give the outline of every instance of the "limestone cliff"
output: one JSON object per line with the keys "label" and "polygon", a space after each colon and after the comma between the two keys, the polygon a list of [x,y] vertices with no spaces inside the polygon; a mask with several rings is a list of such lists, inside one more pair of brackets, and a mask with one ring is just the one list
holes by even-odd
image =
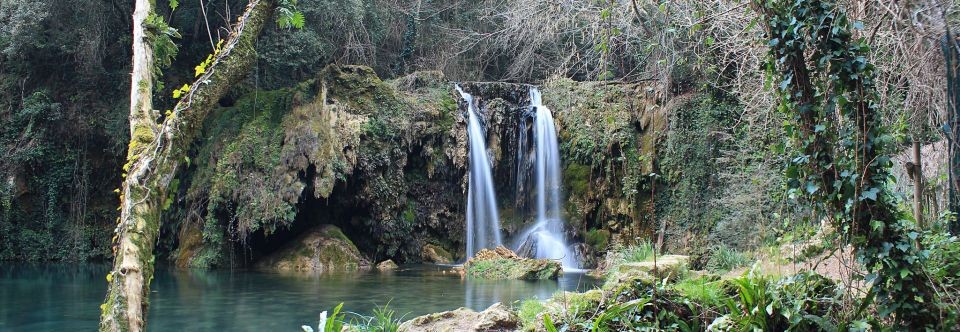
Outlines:
{"label": "limestone cliff", "polygon": [[[290,88],[271,91],[251,91],[226,102],[206,126],[204,137],[195,143],[195,154],[165,215],[168,234],[178,234],[168,245],[177,265],[203,267],[255,261],[275,251],[313,227],[326,224],[338,226],[369,260],[393,259],[402,263],[423,261],[424,246],[443,249],[462,259],[467,165],[466,108],[449,81],[437,72],[422,72],[391,81],[381,81],[369,68],[358,66],[328,66],[315,79]],[[613,241],[632,241],[652,228],[646,218],[649,207],[649,177],[654,168],[658,133],[666,126],[664,112],[654,103],[652,90],[641,84],[584,83],[552,78],[541,87],[546,105],[553,109],[558,124],[567,200],[568,237],[600,249]],[[506,238],[533,219],[529,187],[532,169],[520,138],[533,136],[529,118],[529,84],[463,82],[461,86],[479,102],[481,121],[486,130]]]}

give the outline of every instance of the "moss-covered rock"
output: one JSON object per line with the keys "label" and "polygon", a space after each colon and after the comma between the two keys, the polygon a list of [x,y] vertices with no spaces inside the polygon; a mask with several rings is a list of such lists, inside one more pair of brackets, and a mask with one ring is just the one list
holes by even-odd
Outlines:
{"label": "moss-covered rock", "polygon": [[562,271],[560,262],[544,259],[533,259],[520,257],[505,247],[500,246],[492,250],[488,249],[482,249],[464,264],[467,276],[484,279],[522,279],[527,280],[556,279]]}
{"label": "moss-covered rock", "polygon": [[514,331],[519,329],[520,324],[518,316],[499,302],[480,312],[476,312],[470,309],[464,308],[420,316],[400,324],[399,331],[410,332],[434,332],[487,331]]}
{"label": "moss-covered rock", "polygon": [[607,272],[605,288],[609,288],[628,283],[633,280],[642,280],[649,283],[664,279],[675,280],[685,277],[688,271],[688,267],[689,257],[681,255],[665,255],[656,257],[656,261],[652,260],[640,262],[626,262],[618,265]]}
{"label": "moss-covered rock", "polygon": [[398,268],[398,265],[392,260],[388,259],[377,264],[377,270],[382,271],[387,271],[394,270]]}
{"label": "moss-covered rock", "polygon": [[288,271],[314,271],[318,272],[333,271],[354,271],[369,268],[370,264],[368,260],[362,256],[357,248],[343,233],[338,227],[330,225],[323,225],[302,235],[277,252],[262,259],[257,264],[257,268],[265,270]]}
{"label": "moss-covered rock", "polygon": [[452,255],[447,251],[441,247],[436,245],[430,244],[424,244],[422,252],[422,258],[423,262],[443,264],[448,264],[453,263],[454,260]]}

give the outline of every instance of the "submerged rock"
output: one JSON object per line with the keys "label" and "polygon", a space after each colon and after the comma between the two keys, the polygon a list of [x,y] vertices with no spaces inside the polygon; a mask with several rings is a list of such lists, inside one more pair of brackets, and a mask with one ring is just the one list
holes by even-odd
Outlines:
{"label": "submerged rock", "polygon": [[388,259],[377,264],[377,269],[381,271],[393,270],[397,268],[399,266],[392,260]]}
{"label": "submerged rock", "polygon": [[465,308],[420,316],[400,324],[399,331],[412,332],[428,331],[433,332],[458,331],[517,331],[520,327],[519,318],[500,303],[495,303],[483,311],[478,312]]}
{"label": "submerged rock", "polygon": [[340,229],[332,225],[323,225],[309,231],[302,235],[282,249],[262,259],[256,266],[260,269],[282,271],[314,271],[318,272],[331,271],[354,271],[369,268],[370,262],[362,256],[353,242],[344,235]]}
{"label": "submerged rock", "polygon": [[468,276],[485,279],[523,279],[527,280],[556,279],[562,271],[561,263],[546,259],[533,259],[520,257],[505,247],[500,246],[492,250],[483,249],[465,263],[464,268]]}
{"label": "submerged rock", "polygon": [[427,244],[423,246],[422,253],[422,257],[423,261],[428,263],[449,264],[453,263],[453,259],[451,254],[444,249],[438,246],[431,244]]}

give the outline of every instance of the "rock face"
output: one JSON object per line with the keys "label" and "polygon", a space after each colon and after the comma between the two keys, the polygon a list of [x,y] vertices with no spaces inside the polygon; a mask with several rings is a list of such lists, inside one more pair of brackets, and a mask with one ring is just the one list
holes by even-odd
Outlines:
{"label": "rock face", "polygon": [[444,264],[449,264],[453,263],[453,258],[451,254],[442,248],[438,246],[431,244],[427,244],[423,246],[422,252],[422,256],[423,262],[431,263]]}
{"label": "rock face", "polygon": [[456,310],[430,314],[417,317],[401,324],[398,331],[411,332],[450,332],[473,331],[516,331],[520,329],[519,318],[499,302],[482,311],[478,312],[465,308],[460,308]]}
{"label": "rock face", "polygon": [[339,228],[331,225],[323,225],[305,233],[285,247],[258,262],[257,267],[264,270],[285,271],[311,271],[315,272],[338,271],[354,271],[369,268],[370,264],[368,260],[362,256],[356,247],[342,232]]}
{"label": "rock face", "polygon": [[464,265],[467,276],[485,279],[522,279],[527,280],[556,279],[562,271],[561,263],[545,259],[533,259],[520,257],[505,247],[500,246],[493,250],[487,249],[480,250],[475,257],[468,260]]}
{"label": "rock face", "polygon": [[[190,230],[185,222],[176,231],[193,237],[175,244],[183,246],[178,264],[193,267],[224,266],[227,252],[250,249],[228,239],[258,237],[253,252],[276,246],[278,229],[302,233],[306,225],[333,224],[342,227],[362,253],[407,262],[451,263],[463,254],[468,167],[465,104],[445,77],[437,72],[423,72],[383,82],[369,67],[330,65],[315,78],[292,87],[270,91],[241,90],[212,115],[197,142],[198,152],[182,182],[191,185],[172,201],[177,202],[166,214],[172,218],[195,216],[192,224],[205,226]],[[554,111],[564,164],[563,191],[571,198],[565,212],[569,238],[586,238],[580,231],[607,235],[603,241],[628,243],[651,229],[645,219],[647,174],[652,173],[657,135],[666,127],[664,112],[644,85],[579,82],[554,77],[541,86],[544,103]],[[531,196],[533,166],[519,139],[533,137],[529,103],[529,84],[464,82],[460,86],[474,96],[486,134],[504,234],[509,237],[530,224],[534,206]]]}

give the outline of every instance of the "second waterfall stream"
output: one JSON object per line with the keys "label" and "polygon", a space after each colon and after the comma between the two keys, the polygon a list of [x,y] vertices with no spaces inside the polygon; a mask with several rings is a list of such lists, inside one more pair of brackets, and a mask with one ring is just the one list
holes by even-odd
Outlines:
{"label": "second waterfall stream", "polygon": [[530,251],[535,258],[559,260],[565,270],[572,270],[579,269],[580,265],[573,252],[565,241],[564,230],[564,224],[561,211],[561,172],[557,133],[552,114],[549,108],[543,105],[541,94],[537,88],[532,87],[530,91],[531,109],[535,114],[533,131],[535,150],[535,165],[534,170],[536,185],[536,205],[537,211],[536,222],[525,230],[518,238],[518,243],[515,249],[519,251],[525,247],[532,247]]}

